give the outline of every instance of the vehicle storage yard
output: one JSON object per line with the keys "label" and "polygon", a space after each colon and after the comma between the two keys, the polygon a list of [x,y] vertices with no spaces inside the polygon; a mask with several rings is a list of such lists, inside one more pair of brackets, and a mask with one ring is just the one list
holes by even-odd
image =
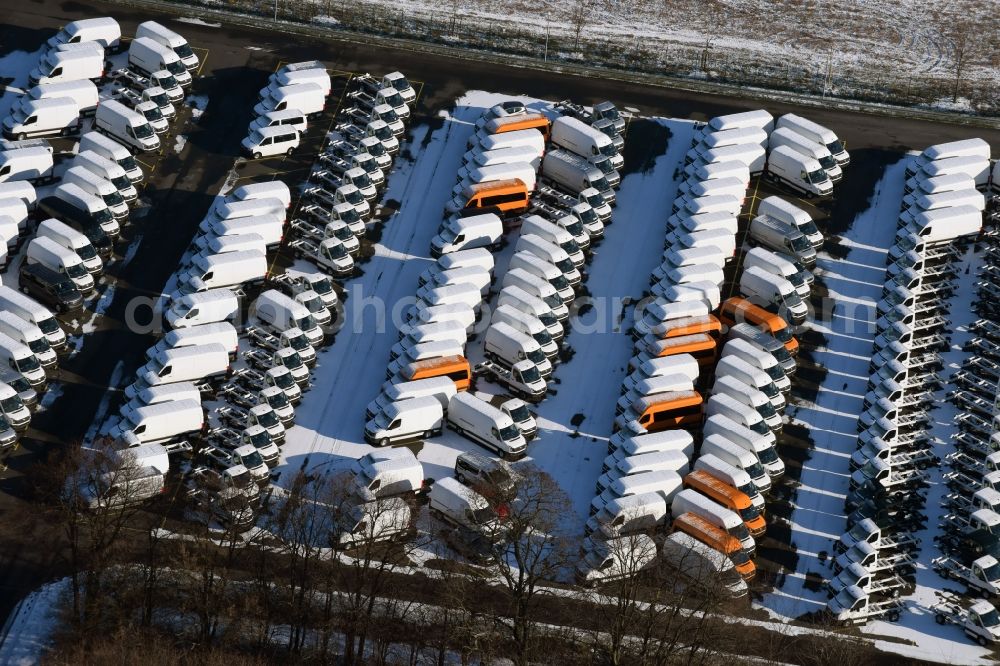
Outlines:
{"label": "vehicle storage yard", "polygon": [[[757,619],[860,627],[882,650],[943,663],[984,663],[1000,631],[995,609],[972,602],[1000,591],[995,406],[997,371],[995,290],[996,132],[953,127],[886,138],[851,118],[777,105],[762,111],[619,97],[576,80],[565,92],[586,108],[516,82],[490,91],[489,79],[439,81],[421,65],[373,63],[370,73],[303,45],[281,54],[231,41],[202,47],[211,26],[163,20],[191,43],[193,81],[151,150],[133,153],[145,177],[116,237],[95,213],[128,185],[118,180],[80,221],[69,212],[64,221],[106,252],[92,292],[69,267],[89,255],[37,225],[77,201],[64,193],[82,167],[90,131],[126,144],[138,135],[109,125],[112,112],[131,119],[150,81],[132,81],[141,68],[128,49],[138,22],[121,20],[121,52],[108,51],[96,112],[47,137],[55,164],[32,187],[35,209],[11,237],[2,281],[52,308],[70,297],[27,285],[45,279],[82,297],[82,308],[55,314],[68,342],[35,398],[25,384],[41,371],[14,360],[2,379],[33,405],[30,425],[6,402],[5,469],[0,487],[23,507],[33,466],[62,442],[143,452],[141,462],[171,499],[148,504],[172,532],[201,521],[216,529],[249,530],[303,481],[350,476],[362,517],[395,500],[378,483],[398,483],[393,464],[417,469],[392,525],[377,527],[375,540],[477,528],[465,517],[488,503],[469,487],[468,464],[544,472],[567,497],[559,528],[608,558],[609,569],[579,569],[593,583],[625,565],[599,548],[634,548],[636,534],[691,536],[699,549],[728,554],[714,564]],[[15,73],[0,101],[0,118],[8,118],[43,51],[50,32],[28,31],[26,50],[0,54],[3,71]],[[274,130],[248,131],[260,89],[272,83],[272,102],[302,115],[273,113]],[[473,555],[437,545],[411,554],[412,566],[439,556],[468,563]],[[0,340],[21,334],[24,309],[4,304]],[[377,396],[443,379],[422,397],[380,398],[381,414],[368,419]],[[331,537],[330,545],[352,548],[364,538],[365,522]],[[824,124],[847,144],[839,149],[789,112]],[[695,468],[718,484],[715,496],[687,476]],[[660,356],[695,370],[652,370]],[[766,535],[756,508],[723,509],[766,501]],[[0,161],[26,149],[15,143],[0,147]],[[613,451],[624,463],[604,478]],[[4,127],[7,141],[21,140],[21,129]],[[631,402],[614,404],[642,379]]]}

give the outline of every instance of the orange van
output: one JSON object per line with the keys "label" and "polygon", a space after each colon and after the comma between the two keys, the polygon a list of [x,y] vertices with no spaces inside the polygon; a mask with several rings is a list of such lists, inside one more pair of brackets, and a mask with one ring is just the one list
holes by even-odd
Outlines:
{"label": "orange van", "polygon": [[447,376],[455,382],[457,390],[464,391],[470,388],[472,373],[470,363],[464,356],[457,355],[426,359],[411,362],[403,367],[400,372],[404,381],[412,381],[434,377]]}
{"label": "orange van", "polygon": [[680,428],[685,426],[698,424],[702,421],[704,406],[702,396],[696,391],[670,391],[656,394],[636,400],[632,407],[625,413],[635,418],[637,422],[649,432]]}
{"label": "orange van", "polygon": [[753,579],[756,574],[756,567],[743,548],[740,541],[723,530],[694,514],[689,512],[680,515],[673,521],[672,530],[685,533],[729,557],[744,580],[748,581]]}
{"label": "orange van", "polygon": [[490,120],[486,125],[486,131],[491,134],[495,134],[528,129],[535,129],[541,132],[547,143],[548,141],[551,127],[551,123],[547,117],[543,114],[537,113],[526,113],[517,115],[500,117]]}
{"label": "orange van", "polygon": [[529,204],[529,192],[524,182],[518,179],[512,179],[471,184],[464,189],[460,196],[465,199],[463,211],[468,212],[481,209],[492,209],[484,212],[496,212],[501,215],[509,216],[522,214],[528,210]]}
{"label": "orange van", "polygon": [[662,338],[672,338],[703,333],[709,335],[716,340],[720,337],[722,325],[718,318],[712,314],[684,317],[664,322],[664,332]]}
{"label": "orange van", "polygon": [[754,538],[758,538],[766,533],[766,522],[758,509],[746,494],[704,470],[695,470],[687,475],[683,481],[684,487],[692,489],[722,505],[739,515]]}
{"label": "orange van", "polygon": [[663,357],[681,354],[689,354],[693,356],[701,367],[712,366],[716,363],[718,350],[716,341],[711,335],[703,333],[660,339],[650,345],[649,356]]}
{"label": "orange van", "polygon": [[719,320],[728,327],[741,323],[748,323],[770,334],[783,344],[791,355],[797,354],[799,346],[788,325],[780,316],[773,314],[741,297],[733,297],[724,301],[719,307]]}

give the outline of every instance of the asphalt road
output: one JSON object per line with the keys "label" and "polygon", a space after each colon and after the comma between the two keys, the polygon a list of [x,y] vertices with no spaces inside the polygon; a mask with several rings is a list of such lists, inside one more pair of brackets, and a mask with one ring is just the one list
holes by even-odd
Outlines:
{"label": "asphalt road", "polygon": [[[11,468],[0,480],[0,521],[29,525],[38,512],[30,501],[25,474],[54,446],[72,445],[80,439],[108,391],[116,391],[132,377],[151,338],[133,333],[120,324],[131,297],[158,293],[192,237],[195,228],[231,168],[260,86],[279,62],[318,59],[345,73],[404,71],[413,83],[422,85],[418,114],[430,118],[469,88],[591,103],[605,98],[644,114],[703,119],[760,105],[742,100],[577,76],[567,76],[382,47],[373,42],[363,45],[286,35],[268,28],[216,27],[176,21],[171,17],[100,2],[34,0],[6,8],[0,31],[0,55],[13,50],[33,51],[62,25],[74,19],[110,14],[118,19],[126,35],[134,34],[136,24],[154,17],[185,35],[206,61],[195,91],[209,96],[208,108],[198,121],[176,129],[190,138],[179,155],[169,138],[143,196],[148,197],[152,211],[128,233],[143,235],[133,260],[116,274],[117,285],[107,316],[108,324],[88,336],[81,351],[61,369],[67,379],[61,396],[37,419],[31,436],[11,462]],[[1000,132],[811,108],[800,112],[838,131],[856,158],[852,171],[865,153],[877,157],[879,165],[889,161],[888,154],[943,141],[978,135],[1000,147]],[[27,529],[11,531],[0,546],[0,614],[5,615],[20,597],[57,573],[41,536]],[[841,190],[836,206],[843,212],[863,207],[871,189],[862,186]],[[309,163],[307,155],[274,168],[305,171]],[[768,108],[777,115],[796,108],[772,103]],[[240,175],[262,172],[261,165],[249,164]],[[869,185],[875,174],[865,174],[864,182]]]}

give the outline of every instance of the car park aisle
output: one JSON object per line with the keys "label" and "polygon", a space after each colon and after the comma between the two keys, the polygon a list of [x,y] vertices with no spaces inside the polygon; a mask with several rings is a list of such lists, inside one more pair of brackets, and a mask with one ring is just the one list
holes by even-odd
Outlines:
{"label": "car park aisle", "polygon": [[[483,110],[477,107],[459,106],[436,130],[426,124],[413,127],[407,158],[397,160],[397,168],[390,178],[385,200],[398,202],[399,212],[385,222],[373,258],[362,266],[363,275],[348,282],[344,316],[334,343],[319,355],[321,372],[316,373],[314,386],[298,411],[296,426],[290,430],[284,449],[285,464],[277,469],[283,472],[279,482],[290,482],[288,471],[323,465],[344,456],[357,459],[370,448],[363,442],[363,415],[367,404],[385,380],[384,364],[389,357],[389,349],[398,339],[392,311],[397,317],[412,300],[420,274],[431,262],[427,250],[439,224],[443,205],[449,199],[471,125]],[[377,312],[384,312],[381,322]]]}
{"label": "car park aisle", "polygon": [[[665,153],[657,156],[649,169],[624,176],[611,226],[606,229],[605,238],[595,251],[585,284],[593,299],[594,309],[581,315],[568,331],[565,346],[572,351],[572,358],[556,368],[550,397],[538,407],[539,438],[529,446],[529,454],[541,468],[550,474],[567,493],[573,502],[575,527],[579,528],[586,519],[603,459],[607,454],[607,436],[612,430],[615,406],[634,344],[628,333],[629,322],[618,321],[624,298],[638,300],[648,288],[648,276],[661,260],[665,224],[679,182],[673,179],[690,145],[693,127],[690,122],[659,119],[658,123],[670,132]],[[634,122],[628,141],[643,141]]]}
{"label": "car park aisle", "polygon": [[[817,263],[817,282],[829,290],[822,309],[812,315],[806,327],[818,332],[823,341],[812,348],[804,348],[800,355],[799,398],[789,406],[783,457],[788,461],[802,460],[798,487],[790,492],[790,539],[799,563],[787,572],[783,585],[764,597],[764,605],[791,617],[826,607],[826,590],[812,591],[805,572],[813,572],[820,577],[829,577],[829,556],[846,527],[844,502],[848,489],[849,473],[848,462],[858,443],[857,424],[865,393],[875,332],[874,312],[885,278],[885,249],[893,243],[904,181],[905,159],[886,168],[872,195],[870,207],[859,214],[843,237],[842,246],[850,248],[843,260],[821,251]],[[798,442],[802,448],[812,445],[807,451],[793,450],[787,436],[799,432],[811,441]],[[800,394],[805,381],[818,383],[814,397]],[[779,564],[786,565],[787,556],[773,555]],[[789,509],[776,508],[783,516]]]}

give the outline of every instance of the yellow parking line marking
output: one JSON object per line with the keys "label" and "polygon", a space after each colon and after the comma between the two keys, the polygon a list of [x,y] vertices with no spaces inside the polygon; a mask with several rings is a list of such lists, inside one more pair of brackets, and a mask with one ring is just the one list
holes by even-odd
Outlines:
{"label": "yellow parking line marking", "polygon": [[[416,93],[413,104],[415,108],[422,94],[424,86],[424,82],[416,82],[419,86]],[[412,87],[412,82],[411,85]]]}
{"label": "yellow parking line marking", "polygon": [[279,60],[275,67],[274,72],[276,73],[287,61],[283,60]]}
{"label": "yellow parking line marking", "polygon": [[152,165],[150,165],[137,158],[134,158],[136,162],[137,162],[148,169],[152,169],[155,168],[155,163]]}
{"label": "yellow parking line marking", "polygon": [[195,76],[200,76],[207,60],[209,53],[209,49],[205,48],[197,47],[192,47],[192,51],[204,51],[204,56],[199,57],[199,66],[196,72]]}
{"label": "yellow parking line marking", "polygon": [[352,78],[355,74],[354,72],[348,70],[328,69],[328,73],[332,76],[339,76],[348,75],[348,78]]}

